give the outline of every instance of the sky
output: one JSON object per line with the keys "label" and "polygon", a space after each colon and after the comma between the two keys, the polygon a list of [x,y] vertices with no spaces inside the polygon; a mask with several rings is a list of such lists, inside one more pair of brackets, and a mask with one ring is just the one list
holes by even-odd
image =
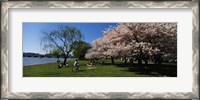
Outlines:
{"label": "sky", "polygon": [[45,54],[46,52],[42,50],[42,46],[39,44],[41,43],[42,31],[48,31],[46,30],[52,31],[50,30],[55,30],[57,29],[59,25],[64,25],[73,26],[80,30],[81,32],[84,36],[84,41],[91,44],[93,43],[91,42],[98,38],[103,37],[103,33],[102,32],[111,26],[115,26],[118,24],[116,23],[36,23],[30,22],[32,23],[26,22],[24,22],[23,25],[23,34],[22,32],[23,40],[23,52],[31,52],[36,53]]}

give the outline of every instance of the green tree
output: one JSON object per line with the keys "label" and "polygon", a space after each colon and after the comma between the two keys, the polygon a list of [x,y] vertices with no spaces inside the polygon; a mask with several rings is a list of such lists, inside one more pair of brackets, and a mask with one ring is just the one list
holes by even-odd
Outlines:
{"label": "green tree", "polygon": [[74,57],[81,59],[85,59],[85,55],[87,52],[87,50],[91,48],[91,45],[90,44],[83,41],[77,41],[75,42],[74,43],[75,47],[76,46],[73,52]]}
{"label": "green tree", "polygon": [[51,51],[50,50],[50,54],[54,55],[57,59],[58,57],[58,61],[59,59],[63,54],[63,53],[60,49],[56,48],[54,49]]}
{"label": "green tree", "polygon": [[66,61],[69,56],[69,54],[73,51],[76,46],[77,45],[73,43],[76,41],[79,41],[83,39],[83,35],[82,35],[80,30],[75,27],[64,25],[60,25],[56,30],[48,31],[43,31],[43,36],[41,38],[41,45],[42,45],[44,50],[50,50],[50,51],[56,48],[60,50],[64,56],[64,65],[66,65]]}

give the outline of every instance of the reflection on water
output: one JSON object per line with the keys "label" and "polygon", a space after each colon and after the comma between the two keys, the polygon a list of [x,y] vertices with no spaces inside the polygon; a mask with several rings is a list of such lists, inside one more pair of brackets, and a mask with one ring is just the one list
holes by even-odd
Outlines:
{"label": "reflection on water", "polygon": [[[42,64],[54,62],[57,62],[58,59],[56,58],[46,58],[32,57],[23,57],[23,66],[33,65],[38,64]],[[60,58],[61,61],[65,60],[63,59],[65,58]],[[69,57],[68,60],[70,60]]]}

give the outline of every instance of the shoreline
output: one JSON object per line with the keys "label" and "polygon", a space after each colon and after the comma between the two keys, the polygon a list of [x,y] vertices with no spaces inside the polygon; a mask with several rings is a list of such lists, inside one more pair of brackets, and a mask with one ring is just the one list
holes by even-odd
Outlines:
{"label": "shoreline", "polygon": [[[54,62],[50,62],[42,63],[32,64],[26,65],[24,66],[24,61],[23,63],[23,67],[29,67],[36,65],[40,65],[49,64],[57,63],[57,61],[52,61]],[[71,59],[67,59],[67,61],[71,60],[75,60],[77,58],[69,58]],[[63,62],[64,57],[63,59],[62,57],[62,60],[59,61]]]}

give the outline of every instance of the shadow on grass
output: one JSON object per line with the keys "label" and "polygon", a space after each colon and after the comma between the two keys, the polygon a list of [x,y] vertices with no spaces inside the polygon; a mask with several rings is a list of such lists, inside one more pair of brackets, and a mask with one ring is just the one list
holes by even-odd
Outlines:
{"label": "shadow on grass", "polygon": [[177,65],[173,64],[165,64],[159,65],[155,64],[141,65],[135,64],[129,65],[125,65],[119,64],[115,66],[120,67],[125,67],[127,68],[121,71],[132,72],[134,72],[138,74],[151,75],[156,76],[160,76],[173,77],[177,77]]}
{"label": "shadow on grass", "polygon": [[83,70],[82,69],[73,71],[74,72],[85,72],[87,70]]}

